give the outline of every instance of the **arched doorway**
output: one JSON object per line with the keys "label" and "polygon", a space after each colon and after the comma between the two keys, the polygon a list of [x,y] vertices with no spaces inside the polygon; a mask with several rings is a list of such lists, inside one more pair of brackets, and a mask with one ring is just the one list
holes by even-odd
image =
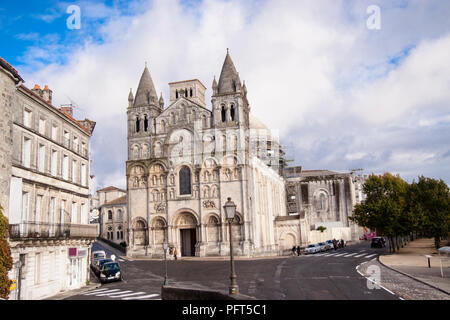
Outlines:
{"label": "arched doorway", "polygon": [[197,237],[197,220],[195,216],[190,213],[181,213],[176,222],[176,226],[179,231],[179,238],[180,250],[181,256],[195,256],[196,251]]}
{"label": "arched doorway", "polygon": [[134,232],[134,245],[138,246],[142,246],[146,245],[146,227],[145,222],[141,220],[137,220],[135,223]]}

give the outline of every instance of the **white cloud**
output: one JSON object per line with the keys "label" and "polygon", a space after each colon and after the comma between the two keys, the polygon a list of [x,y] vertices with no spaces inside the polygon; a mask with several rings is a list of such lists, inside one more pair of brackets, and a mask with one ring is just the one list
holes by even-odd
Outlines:
{"label": "white cloud", "polygon": [[[196,78],[200,79],[208,89],[206,101],[210,100],[213,75],[218,80],[227,47],[242,79],[246,81],[252,113],[272,128],[280,130],[281,139],[295,147],[296,163],[309,167],[335,170],[355,167],[374,168],[388,171],[394,149],[406,153],[415,148],[422,154],[436,154],[441,168],[450,166],[443,150],[448,151],[448,144],[436,138],[449,130],[444,126],[437,128],[432,119],[448,116],[450,67],[448,57],[450,50],[450,28],[443,28],[450,5],[410,0],[407,7],[392,6],[390,1],[382,2],[382,30],[374,32],[366,28],[366,8],[372,1],[349,2],[345,1],[230,1],[206,0],[188,6],[174,0],[156,0],[141,5],[134,15],[120,16],[116,10],[100,6],[97,15],[107,20],[97,30],[104,40],[101,44],[88,39],[67,51],[67,64],[50,64],[24,77],[29,81],[49,84],[54,91],[55,106],[67,102],[69,97],[79,104],[76,116],[91,118],[98,123],[91,142],[95,148],[93,168],[100,185],[123,183],[126,154],[126,111],[129,88],[135,91],[146,60],[158,93],[162,91],[167,105],[168,97],[168,82]],[[416,130],[420,123],[436,130],[421,136]],[[417,174],[426,171],[427,159],[416,162]],[[48,57],[53,52],[41,49],[34,54]],[[390,58],[402,56],[398,64],[389,63]],[[450,178],[436,169],[432,174]],[[402,170],[401,163],[395,163],[395,169]],[[405,48],[413,48],[404,56]],[[423,24],[430,19],[430,25]]]}

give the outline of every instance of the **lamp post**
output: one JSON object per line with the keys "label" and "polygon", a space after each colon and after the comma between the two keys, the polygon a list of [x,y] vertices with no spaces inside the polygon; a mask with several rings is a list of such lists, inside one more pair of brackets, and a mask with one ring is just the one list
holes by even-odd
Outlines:
{"label": "lamp post", "polygon": [[233,249],[232,232],[232,222],[235,216],[236,208],[236,204],[232,201],[231,200],[231,196],[226,199],[229,200],[225,203],[224,208],[226,215],[226,217],[229,223],[229,231],[230,249],[230,253],[231,273],[230,277],[231,283],[229,289],[229,294],[236,294],[239,292],[239,288],[236,279],[236,275],[234,265]]}
{"label": "lamp post", "polygon": [[166,252],[168,248],[168,244],[167,241],[164,241],[163,243],[164,255],[165,269],[164,284],[162,285],[168,285],[167,272],[167,265]]}

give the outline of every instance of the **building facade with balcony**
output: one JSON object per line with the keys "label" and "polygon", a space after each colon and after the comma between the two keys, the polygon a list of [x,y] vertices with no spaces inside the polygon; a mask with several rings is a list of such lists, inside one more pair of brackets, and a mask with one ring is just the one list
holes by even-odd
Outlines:
{"label": "building facade with balcony", "polygon": [[[7,191],[8,199],[6,214],[10,225],[10,243],[14,266],[9,275],[10,279],[16,280],[16,289],[11,292],[10,299],[32,300],[45,298],[66,290],[83,287],[89,279],[89,266],[90,246],[97,236],[97,227],[89,224],[89,142],[96,123],[87,119],[79,121],[74,118],[70,107],[55,108],[52,104],[52,91],[46,86],[42,90],[37,84],[30,90],[20,80],[12,83],[3,81],[1,90],[5,91],[8,86],[11,93],[10,103],[1,107],[9,110],[10,114],[9,129],[11,133],[11,144],[9,186]],[[3,73],[11,72],[7,65],[1,65]]]}

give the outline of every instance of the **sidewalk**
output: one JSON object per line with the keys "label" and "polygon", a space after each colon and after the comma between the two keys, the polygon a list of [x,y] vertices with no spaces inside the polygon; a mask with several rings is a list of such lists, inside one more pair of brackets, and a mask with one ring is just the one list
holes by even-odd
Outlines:
{"label": "sidewalk", "polygon": [[[384,265],[394,270],[445,292],[450,295],[450,273],[449,262],[443,260],[443,268],[444,278],[441,277],[440,264],[438,251],[434,247],[434,239],[430,238],[431,239],[417,239],[410,242],[396,253],[380,256],[379,261]],[[428,260],[424,255],[431,255],[430,262],[431,268],[428,267]],[[445,242],[440,245],[445,245]]]}
{"label": "sidewalk", "polygon": [[93,290],[100,287],[102,285],[98,282],[93,282],[95,283],[90,283],[89,285],[81,287],[82,288],[71,290],[69,290],[47,298],[43,300],[63,300],[67,298],[72,296],[77,295],[80,293],[88,291]]}

